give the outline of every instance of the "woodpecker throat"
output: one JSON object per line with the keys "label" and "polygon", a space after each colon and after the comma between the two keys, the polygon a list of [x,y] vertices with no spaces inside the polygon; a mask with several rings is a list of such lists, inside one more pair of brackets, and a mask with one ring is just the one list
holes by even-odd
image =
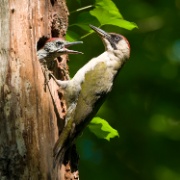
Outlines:
{"label": "woodpecker throat", "polygon": [[103,42],[105,47],[105,51],[97,57],[92,59],[80,69],[78,71],[71,80],[66,81],[62,81],[58,80],[52,75],[54,79],[59,86],[64,89],[65,93],[65,97],[68,107],[64,127],[56,144],[54,148],[54,166],[58,162],[62,163],[64,154],[64,152],[72,145],[79,134],[81,134],[84,129],[97,112],[104,101],[107,95],[112,89],[113,84],[115,78],[122,66],[130,56],[130,47],[128,42],[126,38],[119,34],[112,33],[108,33],[97,27],[90,25],[91,28],[99,35]]}

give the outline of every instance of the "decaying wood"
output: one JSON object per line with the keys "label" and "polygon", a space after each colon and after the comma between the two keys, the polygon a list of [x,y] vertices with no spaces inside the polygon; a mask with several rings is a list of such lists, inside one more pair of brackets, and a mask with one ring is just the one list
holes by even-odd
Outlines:
{"label": "decaying wood", "polygon": [[[63,126],[63,121],[66,111],[65,103],[63,100],[63,93],[58,95],[56,84],[52,81],[49,82],[53,96],[53,100],[48,90],[44,92],[44,79],[39,62],[36,56],[37,48],[37,43],[40,42],[39,47],[43,44],[42,37],[64,37],[68,26],[68,11],[66,5],[65,0],[45,0],[41,1],[33,0],[1,0],[0,7],[0,88],[0,175],[0,179],[57,179],[65,179],[67,172],[59,169],[59,167],[53,170],[53,147],[58,138],[59,131]],[[57,68],[53,69],[56,76],[62,79],[68,79],[66,59],[68,58],[65,56],[57,60]]]}

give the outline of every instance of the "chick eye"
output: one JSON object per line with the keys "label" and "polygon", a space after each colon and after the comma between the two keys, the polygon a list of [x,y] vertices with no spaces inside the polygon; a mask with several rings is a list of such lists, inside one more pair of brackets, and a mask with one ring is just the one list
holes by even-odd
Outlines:
{"label": "chick eye", "polygon": [[56,46],[58,46],[62,45],[62,42],[58,41],[56,42]]}

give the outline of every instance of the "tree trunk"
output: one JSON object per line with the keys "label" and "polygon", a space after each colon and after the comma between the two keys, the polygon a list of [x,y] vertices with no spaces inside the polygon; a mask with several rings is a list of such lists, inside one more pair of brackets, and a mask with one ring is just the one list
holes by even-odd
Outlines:
{"label": "tree trunk", "polygon": [[[43,45],[43,40],[49,37],[64,37],[68,23],[68,9],[67,11],[65,0],[17,0],[0,0],[0,60],[0,179],[25,179],[23,180],[31,179],[35,180],[44,179],[61,179],[62,174],[59,167],[53,170],[53,147],[58,138],[58,132],[59,130],[57,125],[59,121],[64,119],[65,111],[65,105],[59,98],[56,89],[56,84],[52,81],[50,84],[55,101],[54,103],[48,90],[44,91],[44,78],[41,67],[36,55],[37,49]],[[55,72],[60,76],[61,66],[67,68],[66,63],[66,57],[58,60],[59,70]],[[53,104],[57,104],[58,112]],[[60,78],[66,78],[66,75]]]}

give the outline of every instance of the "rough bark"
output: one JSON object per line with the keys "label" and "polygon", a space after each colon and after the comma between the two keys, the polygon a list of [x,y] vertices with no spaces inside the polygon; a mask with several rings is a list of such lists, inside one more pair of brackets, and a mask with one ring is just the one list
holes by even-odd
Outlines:
{"label": "rough bark", "polygon": [[[44,91],[44,79],[39,62],[36,56],[37,48],[37,42],[39,47],[43,46],[43,40],[47,37],[64,37],[67,29],[68,19],[68,12],[66,7],[65,0],[20,0],[0,0],[0,60],[0,179],[34,179],[60,179],[61,174],[59,168],[53,169],[53,159],[52,150],[57,139],[59,130],[57,124],[64,119],[65,111],[65,104],[58,96],[55,83],[51,81],[50,83],[55,101],[57,105],[58,113],[54,107],[53,102],[48,90]],[[61,69],[67,70],[66,57],[57,60],[59,69],[55,71],[60,77],[65,79],[68,75],[61,75]],[[60,129],[63,123],[60,123]]]}

